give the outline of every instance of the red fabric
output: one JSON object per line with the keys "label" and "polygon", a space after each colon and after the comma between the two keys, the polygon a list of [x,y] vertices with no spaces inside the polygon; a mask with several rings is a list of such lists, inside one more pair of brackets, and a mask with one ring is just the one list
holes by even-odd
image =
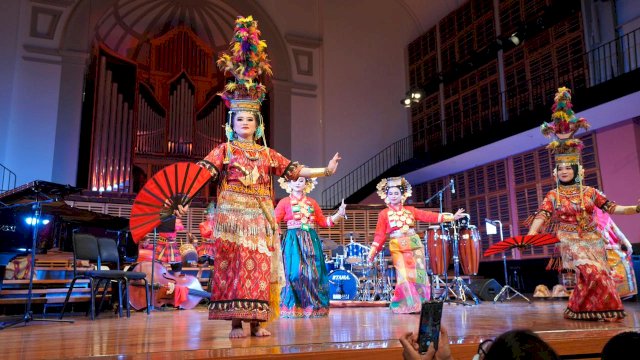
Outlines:
{"label": "red fabric", "polygon": [[[298,201],[312,206],[314,210],[314,222],[317,226],[322,227],[328,227],[334,225],[330,218],[325,217],[320,207],[317,202],[312,197],[305,196]],[[275,209],[276,222],[292,220],[299,220],[294,218],[294,215],[291,204],[291,196],[289,196],[280,200],[277,205]],[[327,223],[327,219],[329,219],[329,224]]]}
{"label": "red fabric", "polygon": [[179,307],[183,302],[187,301],[189,293],[189,288],[185,286],[179,285],[175,285],[174,294],[174,301],[173,303],[175,307]]}
{"label": "red fabric", "polygon": [[199,230],[202,238],[205,239],[212,239],[213,235],[213,230],[215,226],[215,222],[209,222],[207,219],[199,224]]}
{"label": "red fabric", "polygon": [[[214,245],[216,256],[212,278],[212,283],[216,285],[212,287],[211,298],[214,307],[210,306],[209,319],[228,319],[267,320],[268,312],[257,311],[259,303],[268,304],[270,297],[271,260],[269,256],[228,241],[216,241]],[[224,306],[219,309],[215,308],[215,305]]]}
{"label": "red fabric", "polygon": [[622,303],[618,295],[612,278],[608,273],[608,269],[599,269],[591,265],[578,265],[576,271],[576,285],[571,296],[565,313],[565,317],[575,319],[592,320],[596,320],[604,318],[622,318],[625,316]]}
{"label": "red fabric", "polygon": [[[555,212],[559,212],[559,218],[561,222],[571,224],[577,224],[577,220],[576,216],[581,213],[576,210],[576,206],[581,204],[580,194],[578,185],[569,189],[574,191],[559,195],[556,189],[549,191],[538,209],[544,210],[551,214]],[[593,187],[582,186],[583,195],[582,202],[587,214],[593,214],[595,206],[601,208],[606,203],[607,199],[602,193]]]}
{"label": "red fabric", "polygon": [[[374,239],[372,246],[372,254],[370,257],[378,253],[385,243],[388,234],[399,229],[398,227],[390,227],[388,216],[389,208],[386,208],[379,213]],[[428,223],[439,223],[439,214],[434,212],[417,209],[411,206],[404,206],[404,208],[412,213],[414,218],[414,224],[411,228],[415,228],[415,220],[422,221]]]}
{"label": "red fabric", "polygon": [[[230,165],[237,164],[250,171],[256,165],[260,174],[257,184],[266,185],[270,187],[271,181],[271,177],[267,175],[272,173],[278,176],[283,176],[286,169],[291,163],[291,161],[273,149],[256,146],[256,148],[261,148],[264,150],[256,151],[248,151],[253,156],[259,155],[258,160],[253,161],[248,159],[243,153],[243,150],[235,146],[231,145],[231,160],[232,164],[227,165],[226,180],[228,184],[236,184],[241,185],[240,179],[245,175],[236,167]],[[223,169],[224,165],[224,161],[227,151],[227,143],[222,143],[212,150],[204,159],[214,165],[219,171]],[[294,172],[296,177],[302,167],[298,165],[298,169]],[[272,166],[274,171],[269,171]]]}

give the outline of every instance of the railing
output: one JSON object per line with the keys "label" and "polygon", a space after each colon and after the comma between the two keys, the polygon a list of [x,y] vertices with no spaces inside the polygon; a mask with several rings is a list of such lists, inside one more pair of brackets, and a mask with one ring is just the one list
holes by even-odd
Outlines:
{"label": "railing", "polygon": [[413,134],[390,145],[351,172],[340,179],[323,192],[322,197],[323,206],[333,207],[335,205],[340,203],[342,199],[358,190],[381,175],[384,171],[388,170],[395,165],[414,158],[413,147]]}
{"label": "railing", "polygon": [[0,164],[0,194],[12,189],[16,188],[16,174],[4,166],[5,165]]}
{"label": "railing", "polygon": [[[343,198],[347,198],[366,185],[377,179],[393,167],[427,152],[445,148],[443,146],[459,143],[464,136],[464,143],[469,137],[486,135],[488,131],[496,129],[498,126],[513,127],[519,132],[524,130],[517,127],[536,125],[523,122],[521,116],[548,112],[552,102],[548,92],[563,84],[577,92],[593,87],[640,68],[640,28],[633,31],[582,54],[578,55],[566,62],[560,67],[551,68],[528,79],[526,85],[520,84],[490,97],[489,110],[478,114],[491,114],[489,119],[484,118],[479,121],[488,125],[474,133],[474,129],[460,128],[461,136],[451,136],[451,127],[440,130],[449,132],[443,137],[441,132],[434,136],[430,130],[422,130],[414,133],[393,143],[327,188],[322,192],[322,205],[326,207],[336,207]],[[452,124],[459,127],[463,119],[449,117],[444,119],[444,124]],[[583,71],[566,71],[568,67],[576,64],[586,64]],[[545,117],[538,117],[536,121],[541,122]],[[494,110],[504,108],[505,112]]]}

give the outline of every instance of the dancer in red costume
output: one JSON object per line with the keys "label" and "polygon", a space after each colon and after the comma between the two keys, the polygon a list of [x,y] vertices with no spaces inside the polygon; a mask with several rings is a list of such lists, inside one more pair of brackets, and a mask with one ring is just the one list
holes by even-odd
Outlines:
{"label": "dancer in red costume", "polygon": [[260,324],[278,315],[280,289],[284,282],[284,275],[280,245],[277,235],[278,226],[275,220],[272,195],[272,175],[281,176],[288,180],[302,176],[306,178],[332,175],[336,171],[340,157],[336,152],[326,168],[308,168],[290,160],[266,146],[264,123],[260,111],[261,103],[265,96],[265,87],[258,81],[259,74],[270,75],[271,71],[265,52],[266,44],[260,40],[256,22],[250,17],[236,19],[234,41],[231,46],[231,55],[222,54],[218,61],[219,68],[235,76],[235,80],[227,84],[221,96],[229,109],[225,130],[228,141],[217,146],[198,164],[210,172],[214,179],[218,178],[219,184],[217,200],[218,204],[213,232],[215,261],[212,279],[212,295],[209,307],[209,319],[231,320],[232,329],[229,336],[235,338],[246,336],[242,328],[242,321],[249,321],[251,336],[269,336],[270,332]]}
{"label": "dancer in red costume", "polygon": [[610,273],[605,251],[606,243],[594,217],[594,208],[597,207],[610,214],[637,214],[640,210],[640,205],[630,206],[620,206],[609,200],[599,191],[592,187],[582,185],[584,171],[580,163],[581,141],[572,136],[581,128],[587,129],[589,125],[584,118],[577,119],[571,109],[571,94],[569,89],[562,87],[556,94],[552,118],[553,122],[543,124],[542,131],[545,136],[555,137],[548,147],[555,153],[556,167],[554,171],[557,182],[557,188],[550,191],[545,197],[530,227],[529,234],[536,234],[547,224],[560,240],[559,244],[563,267],[576,271],[576,286],[571,296],[564,316],[569,319],[588,320],[611,320],[622,319],[625,315],[621,301]]}

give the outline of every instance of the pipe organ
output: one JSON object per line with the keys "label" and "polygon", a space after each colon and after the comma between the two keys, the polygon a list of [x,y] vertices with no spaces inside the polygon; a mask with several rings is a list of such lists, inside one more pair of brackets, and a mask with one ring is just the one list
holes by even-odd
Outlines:
{"label": "pipe organ", "polygon": [[215,94],[224,87],[224,77],[215,66],[215,51],[187,27],[176,27],[149,41],[149,56],[140,63],[133,62],[109,50],[103,45],[98,45],[92,60],[92,79],[86,83],[94,85],[88,91],[93,97],[89,111],[83,111],[83,123],[91,124],[91,149],[83,148],[79,151],[90,151],[88,187],[97,191],[109,191],[130,192],[134,187],[133,182],[150,177],[163,167],[177,161],[196,161],[204,157],[218,144],[226,140],[224,130],[226,113],[225,106]]}

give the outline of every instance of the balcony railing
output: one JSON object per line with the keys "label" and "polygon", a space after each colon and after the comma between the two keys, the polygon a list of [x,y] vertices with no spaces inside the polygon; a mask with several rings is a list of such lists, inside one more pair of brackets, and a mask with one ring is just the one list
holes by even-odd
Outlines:
{"label": "balcony railing", "polygon": [[16,174],[12,171],[5,167],[4,165],[0,164],[0,194],[13,189],[16,187]]}
{"label": "balcony railing", "polygon": [[[429,151],[427,162],[433,163],[529,129],[539,124],[550,115],[549,110],[553,102],[550,92],[561,86],[566,86],[572,89],[574,94],[580,94],[578,98],[582,109],[589,108],[611,100],[611,96],[621,96],[625,94],[595,89],[590,93],[590,88],[607,86],[608,82],[635,71],[640,67],[640,28],[633,31],[589,51],[571,58],[560,67],[550,68],[541,73],[533,75],[524,83],[516,84],[505,91],[489,95],[489,100],[485,109],[471,111],[462,103],[459,115],[446,117],[440,128],[423,129],[397,141],[385,148],[323,191],[322,204],[326,207],[336,207],[343,198],[348,198],[357,191],[377,180],[384,174],[388,175],[392,168],[420,157],[424,158]],[[640,82],[622,81],[627,88],[620,90],[629,93],[640,90]],[[576,64],[585,64],[579,70],[567,71],[567,66],[572,67]],[[425,162],[416,162],[413,166],[424,166]],[[403,173],[414,170],[403,167]],[[481,117],[473,121],[468,121],[473,117]]]}

